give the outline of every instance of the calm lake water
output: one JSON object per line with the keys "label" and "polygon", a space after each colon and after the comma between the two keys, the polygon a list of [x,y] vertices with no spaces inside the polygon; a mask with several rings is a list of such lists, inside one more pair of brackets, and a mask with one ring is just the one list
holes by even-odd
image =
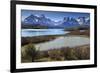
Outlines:
{"label": "calm lake water", "polygon": [[35,46],[37,49],[44,50],[53,49],[56,48],[54,49],[65,47],[73,47],[78,46],[85,45],[90,43],[90,39],[85,37],[73,36],[66,36],[64,37],[60,37],[52,41],[47,42],[43,43],[36,44]]}
{"label": "calm lake water", "polygon": [[22,37],[30,37],[37,36],[50,35],[60,35],[65,34],[70,32],[65,32],[64,29],[22,29],[21,33]]}

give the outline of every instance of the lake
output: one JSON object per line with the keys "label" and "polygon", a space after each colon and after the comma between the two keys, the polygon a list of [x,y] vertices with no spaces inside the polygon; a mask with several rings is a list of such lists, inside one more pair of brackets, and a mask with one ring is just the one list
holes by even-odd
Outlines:
{"label": "lake", "polygon": [[24,37],[29,37],[38,36],[51,35],[62,35],[68,33],[70,33],[66,31],[65,33],[64,29],[22,29],[21,32],[21,36]]}
{"label": "lake", "polygon": [[86,37],[76,36],[63,36],[65,37],[61,36],[63,37],[58,37],[57,39],[50,41],[42,43],[37,44],[34,46],[38,49],[43,50],[55,49],[53,48],[58,49],[64,47],[74,47],[84,45],[90,44],[90,39]]}
{"label": "lake", "polygon": [[[67,36],[60,36],[55,39],[54,40],[41,43],[35,44],[36,49],[45,50],[54,49],[59,48],[57,49],[64,47],[74,47],[84,45],[90,44],[90,39],[88,37],[80,36],[76,35],[78,36],[67,35],[69,36],[65,35]],[[52,35],[61,35],[69,33],[68,31],[64,31],[64,29],[22,29],[22,34],[21,32],[23,38],[24,37],[32,37],[37,36]],[[80,31],[82,32],[85,30]]]}

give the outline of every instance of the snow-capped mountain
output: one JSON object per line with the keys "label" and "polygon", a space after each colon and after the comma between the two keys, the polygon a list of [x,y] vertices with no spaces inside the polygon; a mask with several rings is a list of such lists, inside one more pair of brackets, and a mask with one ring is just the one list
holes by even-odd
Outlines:
{"label": "snow-capped mountain", "polygon": [[37,24],[39,18],[37,16],[31,15],[29,16],[26,18],[25,18],[23,23],[26,24],[31,24],[29,25],[33,24],[35,25],[36,24]]}
{"label": "snow-capped mountain", "polygon": [[68,18],[65,17],[62,22],[60,26],[65,27],[72,27],[79,26],[79,24],[75,18],[67,17]]}
{"label": "snow-capped mountain", "polygon": [[90,25],[90,18],[88,17],[80,17],[76,18],[70,17],[65,17],[61,20],[57,22],[54,21],[49,18],[48,18],[43,14],[39,16],[38,16],[31,14],[31,15],[25,18],[23,22],[22,20],[22,25],[26,25],[37,26],[45,26],[51,28],[51,27],[54,28],[60,28],[73,27],[81,26],[86,25]]}
{"label": "snow-capped mountain", "polygon": [[26,18],[25,18],[23,23],[27,25],[34,25],[35,27],[35,25],[48,26],[54,26],[55,22],[50,19],[45,17],[45,15],[43,15],[39,16],[39,17],[32,14],[33,15],[31,15]]}
{"label": "snow-capped mountain", "polygon": [[90,18],[88,17],[80,17],[76,19],[80,25],[90,25]]}

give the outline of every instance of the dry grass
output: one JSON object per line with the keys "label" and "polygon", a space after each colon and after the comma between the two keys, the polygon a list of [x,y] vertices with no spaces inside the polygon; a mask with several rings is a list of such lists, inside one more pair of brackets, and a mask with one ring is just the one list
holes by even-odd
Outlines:
{"label": "dry grass", "polygon": [[89,29],[87,30],[82,31],[84,32],[80,32],[80,30],[78,30],[70,31],[69,35],[84,35],[89,37],[90,35],[90,30]]}
{"label": "dry grass", "polygon": [[55,36],[38,36],[34,37],[21,37],[21,45],[25,45],[31,43],[39,43],[49,41],[53,40],[57,37]]}
{"label": "dry grass", "polygon": [[[45,51],[37,51],[39,52],[35,54],[30,56],[27,52],[26,55],[27,56],[22,57],[22,62],[32,62],[31,58],[33,57],[34,59],[33,63],[34,62],[39,62],[54,61],[58,61],[73,60],[85,60],[90,59],[90,49],[89,45],[82,45],[84,46],[79,46],[71,48],[67,47],[65,47],[57,49],[58,48]],[[26,52],[29,50],[24,51]],[[22,53],[23,55],[23,52]]]}

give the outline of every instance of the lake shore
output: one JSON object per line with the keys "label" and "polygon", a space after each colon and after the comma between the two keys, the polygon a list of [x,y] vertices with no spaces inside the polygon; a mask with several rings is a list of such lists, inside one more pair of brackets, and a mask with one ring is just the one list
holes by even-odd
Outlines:
{"label": "lake shore", "polygon": [[63,36],[61,35],[48,35],[46,36],[41,36],[29,37],[21,37],[21,45],[25,45],[30,43],[34,43],[32,44],[36,43],[35,44],[44,42],[51,41],[57,38],[58,37]]}
{"label": "lake shore", "polygon": [[71,32],[67,34],[70,35],[83,35],[87,37],[90,37],[90,30],[89,29],[87,30],[82,30],[84,31],[78,30],[69,31]]}
{"label": "lake shore", "polygon": [[58,37],[62,36],[66,37],[64,36],[73,36],[77,35],[78,36],[82,36],[83,37],[84,36],[89,38],[90,36],[90,31],[88,30],[86,30],[82,32],[79,31],[81,30],[76,30],[72,31],[69,31],[71,32],[66,34],[60,35],[51,35],[41,36],[27,37],[21,37],[21,45],[25,45],[31,43],[36,43],[34,44],[39,43],[55,40],[53,39],[56,39]]}

